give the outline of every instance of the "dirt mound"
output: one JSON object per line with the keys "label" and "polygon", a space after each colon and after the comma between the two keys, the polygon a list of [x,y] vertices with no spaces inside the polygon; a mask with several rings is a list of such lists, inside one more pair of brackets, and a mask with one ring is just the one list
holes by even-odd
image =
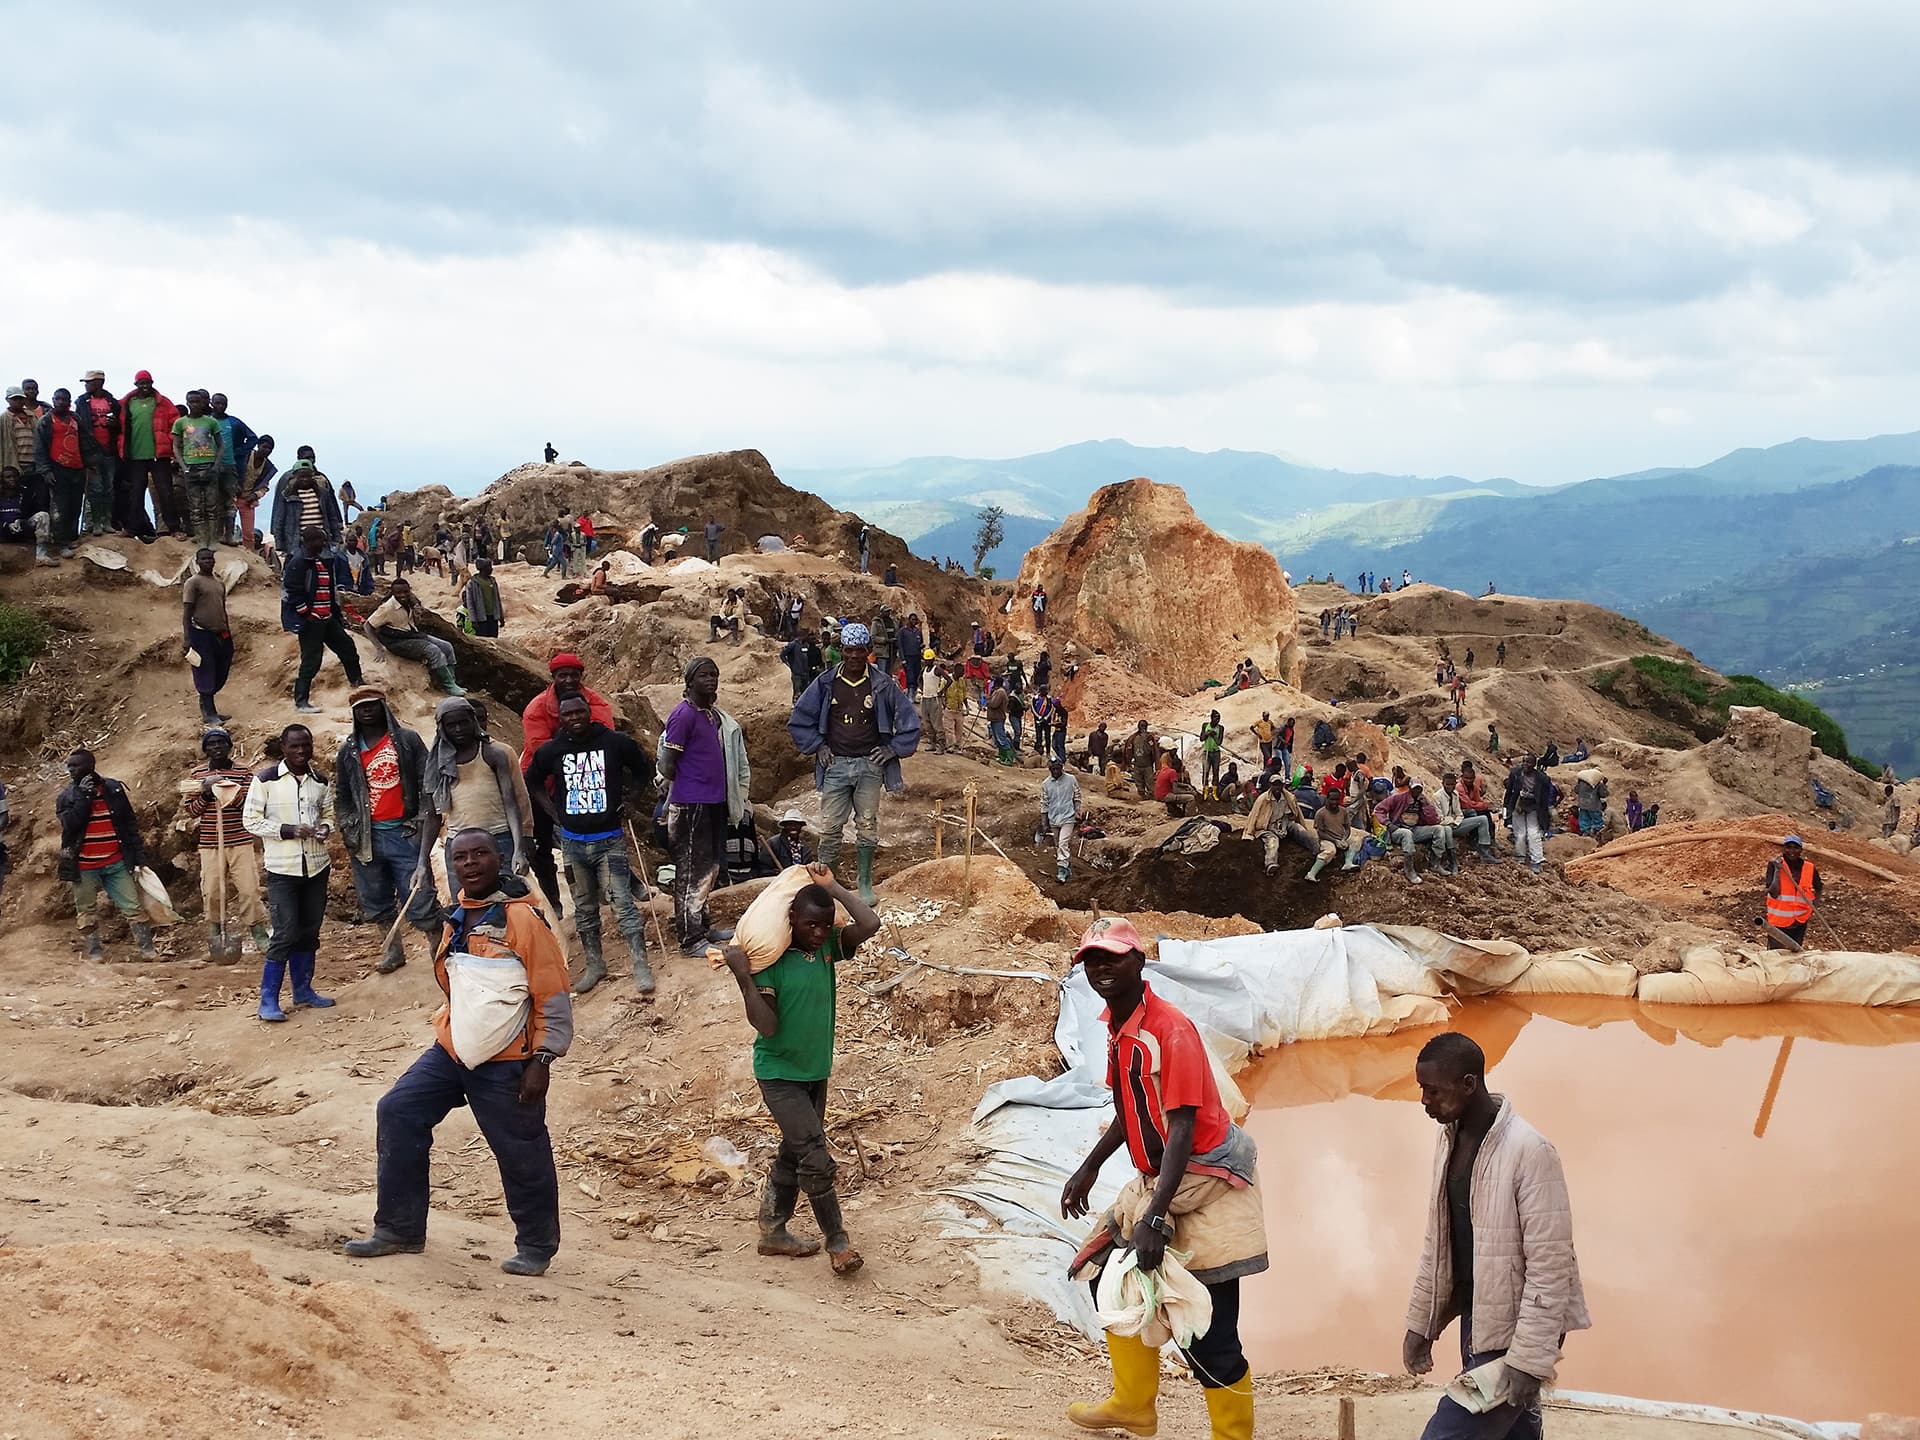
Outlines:
{"label": "dirt mound", "polygon": [[244,1252],[111,1243],[84,1243],[0,1252],[0,1293],[12,1318],[6,1359],[0,1366],[0,1407],[26,1418],[35,1437],[204,1436],[269,1428],[276,1434],[393,1434],[430,1420],[449,1387],[448,1366],[410,1313],[359,1286],[272,1277]]}
{"label": "dirt mound", "polygon": [[[1243,657],[1251,655],[1270,679],[1297,679],[1296,604],[1275,557],[1260,546],[1227,540],[1199,521],[1180,488],[1137,478],[1096,490],[1089,503],[1028,554],[1015,587],[1010,630],[1055,648],[1071,640],[1116,660],[1154,682],[1177,691],[1192,691],[1209,678],[1225,680]],[[1049,601],[1044,630],[1036,631],[1029,601],[1036,583],[1045,586]]]}
{"label": "dirt mound", "polygon": [[1098,655],[1081,663],[1072,678],[1058,690],[1067,705],[1076,730],[1083,726],[1089,729],[1104,720],[1116,736],[1129,733],[1139,718],[1153,719],[1171,714],[1181,702],[1173,692],[1106,657]]}

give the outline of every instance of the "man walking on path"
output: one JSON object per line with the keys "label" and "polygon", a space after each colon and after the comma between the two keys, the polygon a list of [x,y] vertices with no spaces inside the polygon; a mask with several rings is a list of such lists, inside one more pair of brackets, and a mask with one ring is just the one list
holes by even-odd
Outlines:
{"label": "man walking on path", "polygon": [[329,548],[325,530],[309,527],[301,534],[302,550],[288,563],[285,581],[286,596],[297,620],[300,660],[294,687],[295,710],[306,715],[320,712],[310,701],[312,683],[320,668],[322,648],[330,649],[339,658],[349,684],[357,688],[364,684],[358,651],[342,617],[345,596],[351,589],[345,560]]}
{"label": "man walking on path", "polygon": [[122,421],[121,402],[106,390],[104,371],[90,370],[85,374],[83,392],[73,403],[80,420],[82,449],[86,475],[86,532],[101,537],[114,529],[129,529],[116,489],[116,479],[121,443]]}
{"label": "man walking on path", "polygon": [[[661,738],[657,770],[668,787],[667,823],[675,866],[674,901],[677,933],[684,955],[704,955],[707,942],[709,897],[724,864],[727,832],[744,808],[745,783],[731,784],[725,740],[737,736],[740,728],[718,708],[719,666],[708,657],[697,657],[685,668],[683,698],[668,717]],[[744,738],[737,740],[737,766],[745,766]]]}
{"label": "man walking on path", "polygon": [[154,528],[183,538],[183,524],[175,504],[173,477],[173,427],[180,413],[175,403],[156,390],[150,371],[136,371],[134,389],[121,399],[123,456],[127,472],[127,518],[135,533],[145,530],[145,519],[136,513],[141,509],[143,492],[152,497]]}
{"label": "man walking on path", "polygon": [[1800,836],[1789,834],[1782,840],[1782,855],[1769,861],[1766,872],[1766,920],[1768,949],[1801,948],[1817,900],[1823,895],[1823,881],[1814,864],[1806,858]]}
{"label": "man walking on path", "polygon": [[[800,889],[789,907],[791,945],[773,964],[755,974],[745,950],[728,944],[725,961],[739,988],[746,1014],[757,1033],[753,1048],[753,1071],[765,1104],[780,1131],[781,1144],[769,1171],[758,1219],[760,1255],[805,1259],[819,1252],[820,1244],[791,1234],[787,1227],[803,1191],[811,1204],[834,1274],[847,1277],[862,1267],[863,1259],[849,1239],[834,1184],[838,1168],[827,1142],[824,1123],[834,1046],[838,967],[880,929],[880,920],[868,903],[822,872],[824,877]],[[835,928],[835,901],[845,907],[853,923]]]}
{"label": "man walking on path", "polygon": [[1565,1335],[1590,1326],[1573,1240],[1570,1201],[1560,1159],[1553,1145],[1516,1114],[1511,1099],[1487,1092],[1485,1056],[1476,1041],[1452,1031],[1429,1041],[1419,1053],[1415,1070],[1424,1110],[1442,1127],[1425,1202],[1425,1237],[1408,1312],[1402,1358],[1409,1373],[1422,1376],[1433,1369],[1432,1345],[1451,1320],[1459,1318],[1463,1375],[1493,1366],[1493,1407],[1477,1414],[1443,1396],[1421,1440],[1541,1440],[1540,1389],[1553,1380]]}
{"label": "man walking on path", "polygon": [[1505,785],[1505,810],[1516,858],[1528,864],[1533,873],[1540,873],[1544,860],[1544,837],[1547,826],[1551,823],[1552,783],[1544,769],[1539,768],[1536,756],[1530,751],[1523,754],[1521,762],[1510,771]]}
{"label": "man walking on path", "polygon": [[[614,716],[609,700],[584,684],[584,664],[578,655],[566,652],[554,655],[549,664],[551,685],[529,702],[522,714],[523,745],[520,762],[524,773],[530,771],[539,748],[559,733],[559,705],[564,699],[579,695],[588,701],[591,720],[612,727]],[[550,808],[534,804],[534,836],[531,866],[556,917],[563,914],[558,870],[554,859],[555,837]]]}
{"label": "man walking on path", "polygon": [[816,679],[794,705],[788,727],[798,751],[815,757],[815,780],[822,797],[820,860],[831,870],[837,863],[843,843],[843,829],[851,812],[856,824],[859,894],[871,905],[873,857],[879,842],[878,810],[881,788],[897,794],[905,790],[900,761],[917,750],[921,732],[921,717],[893,679],[870,662],[870,634],[865,626],[855,623],[844,626],[841,634],[842,664]]}
{"label": "man walking on path", "polygon": [[1063,759],[1055,755],[1049,760],[1048,774],[1041,784],[1042,829],[1054,837],[1056,853],[1056,880],[1063,883],[1069,879],[1072,848],[1083,806],[1082,794],[1076,777],[1066,773]]}
{"label": "man walking on path", "polygon": [[105,960],[97,930],[97,895],[103,888],[116,909],[125,917],[142,959],[159,959],[153,946],[151,927],[146,923],[133,871],[146,863],[145,850],[127,790],[121,782],[98,774],[92,752],[81,748],[70,755],[66,766],[71,783],[57,796],[55,810],[61,833],[57,876],[71,883],[79,926],[85,938],[85,959]]}
{"label": "man walking on path", "polygon": [[[1154,993],[1144,977],[1145,958],[1135,926],[1123,917],[1097,918],[1082,935],[1072,963],[1084,967],[1085,982],[1107,1006],[1109,1084],[1116,1117],[1062,1190],[1061,1213],[1070,1218],[1084,1215],[1104,1163],[1124,1146],[1136,1172],[1100,1216],[1069,1269],[1097,1286],[1098,1272],[1130,1247],[1141,1272],[1158,1272],[1169,1249],[1181,1253],[1189,1274],[1207,1288],[1212,1324],[1181,1351],[1192,1374],[1201,1383],[1216,1440],[1250,1440],[1254,1432],[1253,1386],[1239,1335],[1240,1281],[1269,1267],[1254,1142],[1228,1117],[1201,1035],[1190,1018]],[[1156,1433],[1160,1352],[1139,1338],[1108,1331],[1106,1341],[1112,1372],[1112,1391],[1102,1402],[1070,1404],[1066,1418],[1083,1429],[1123,1429],[1140,1436]]]}
{"label": "man walking on path", "polygon": [[[429,1208],[430,1155],[435,1127],[455,1108],[469,1108],[499,1167],[507,1208],[515,1223],[515,1252],[499,1266],[509,1276],[541,1276],[561,1242],[558,1180],[545,1113],[551,1066],[570,1048],[574,1026],[564,953],[521,881],[503,872],[493,839],[482,830],[464,830],[453,836],[451,885],[459,891],[435,950],[434,975],[447,1000],[434,1017],[436,1039],[377,1104],[377,1199],[372,1233],[343,1247],[353,1259],[424,1251]],[[492,1058],[456,1052],[456,1036],[467,1029],[469,1007],[485,1003],[485,993],[466,983],[466,972],[505,964],[525,977],[527,1000],[526,1022]]]}
{"label": "man walking on path", "polygon": [[333,793],[324,777],[312,768],[313,736],[306,726],[294,723],[281,731],[281,760],[259,771],[248,788],[242,816],[248,833],[262,840],[271,933],[262,975],[258,1019],[276,1023],[288,1019],[278,1002],[282,984],[291,969],[294,1005],[328,1009],[334,1002],[312,990],[330,875],[329,841],[334,823]]}
{"label": "man walking on path", "polygon": [[[337,753],[335,776],[338,822],[363,920],[387,930],[404,904],[409,923],[430,937],[437,933],[438,913],[432,887],[414,884],[421,857],[421,829],[426,807],[426,747],[419,734],[400,724],[379,688],[361,686],[349,695],[354,728]],[[407,964],[403,934],[396,930],[375,970],[387,974]]]}
{"label": "man walking on path", "polygon": [[217,960],[241,953],[237,936],[250,933],[247,954],[264,952],[270,941],[260,890],[259,864],[252,834],[245,825],[245,803],[253,778],[252,772],[233,764],[231,735],[216,725],[205,732],[200,743],[204,761],[190,772],[189,780],[198,786],[185,800],[185,812],[196,821],[202,902],[209,931],[210,953]]}
{"label": "man walking on path", "polygon": [[645,950],[645,922],[634,901],[623,806],[626,776],[645,787],[654,777],[654,765],[635,739],[599,721],[585,695],[573,694],[559,703],[560,733],[538,747],[527,775],[530,796],[558,834],[572,892],[576,927],[587,964],[574,993],[584,994],[607,975],[602,951],[600,905],[609,902],[629,950],[633,982],[643,999],[654,994],[655,982]]}
{"label": "man walking on path", "polygon": [[217,712],[217,697],[229,677],[235,650],[228,613],[226,586],[212,574],[216,557],[212,548],[202,547],[195,555],[195,571],[184,583],[182,593],[183,650],[198,697],[201,720],[208,725],[222,725],[230,718]]}

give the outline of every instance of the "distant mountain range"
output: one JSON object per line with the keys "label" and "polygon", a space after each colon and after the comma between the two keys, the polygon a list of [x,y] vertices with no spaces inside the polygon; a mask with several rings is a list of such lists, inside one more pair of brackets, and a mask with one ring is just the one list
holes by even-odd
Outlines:
{"label": "distant mountain range", "polygon": [[1004,461],[931,457],[870,469],[800,471],[785,478],[908,538],[917,554],[970,560],[978,510],[991,503],[1006,509],[1006,542],[987,559],[1001,577],[1015,573],[1025,552],[1100,486],[1140,474],[1182,486],[1200,517],[1225,534],[1267,544],[1294,576],[1331,572],[1349,583],[1363,569],[1397,577],[1403,569],[1449,587],[1579,598],[1632,614],[1718,668],[1800,686],[1841,721],[1857,751],[1911,766],[1920,756],[1920,644],[1905,620],[1920,577],[1920,547],[1892,543],[1920,534],[1920,432],[1839,441],[1805,440],[1735,451],[1702,466],[1658,468],[1559,486],[1330,470],[1259,452],[1143,448],[1108,439]]}

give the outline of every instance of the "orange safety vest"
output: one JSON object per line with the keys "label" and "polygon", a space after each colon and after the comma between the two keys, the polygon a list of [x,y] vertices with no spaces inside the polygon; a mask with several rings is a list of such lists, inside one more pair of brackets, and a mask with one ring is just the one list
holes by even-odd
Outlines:
{"label": "orange safety vest", "polygon": [[1766,922],[1777,929],[1808,922],[1814,909],[1812,885],[1814,869],[1812,860],[1804,860],[1798,877],[1794,876],[1788,863],[1782,858],[1778,869],[1780,896],[1767,898]]}

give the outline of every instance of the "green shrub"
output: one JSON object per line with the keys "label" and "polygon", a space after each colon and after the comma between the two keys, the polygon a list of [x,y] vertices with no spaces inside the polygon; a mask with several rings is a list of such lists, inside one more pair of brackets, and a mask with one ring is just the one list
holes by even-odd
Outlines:
{"label": "green shrub", "polygon": [[34,613],[15,605],[0,603],[0,687],[11,687],[24,677],[34,661],[45,649],[50,637],[49,626]]}
{"label": "green shrub", "polygon": [[1623,672],[1622,667],[1612,667],[1597,672],[1591,682],[1591,687],[1600,694],[1610,696],[1612,695]]}
{"label": "green shrub", "polygon": [[1882,775],[1882,766],[1861,756],[1855,755],[1849,757],[1848,763],[1859,773],[1876,782],[1880,780]]}
{"label": "green shrub", "polygon": [[1697,705],[1706,706],[1711,698],[1705,678],[1697,668],[1690,664],[1655,655],[1640,655],[1631,658],[1630,665],[1657,688],[1679,695]]}
{"label": "green shrub", "polygon": [[1732,706],[1756,706],[1767,709],[1787,720],[1812,729],[1816,748],[1835,759],[1848,760],[1850,756],[1842,726],[1822,709],[1799,696],[1784,692],[1752,675],[1730,675],[1726,686],[1716,692],[1712,700],[1713,706],[1723,714]]}

